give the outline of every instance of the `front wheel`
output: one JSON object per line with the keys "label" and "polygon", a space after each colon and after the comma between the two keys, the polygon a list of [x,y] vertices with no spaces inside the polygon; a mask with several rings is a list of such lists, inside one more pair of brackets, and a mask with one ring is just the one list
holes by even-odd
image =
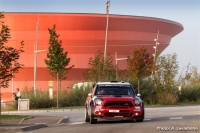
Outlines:
{"label": "front wheel", "polygon": [[87,106],[85,108],[85,122],[90,122],[90,118],[89,118]]}
{"label": "front wheel", "polygon": [[94,107],[92,105],[91,107],[90,120],[90,124],[96,124],[97,123],[97,119],[94,119]]}
{"label": "front wheel", "polygon": [[136,122],[143,122],[143,119],[136,119]]}

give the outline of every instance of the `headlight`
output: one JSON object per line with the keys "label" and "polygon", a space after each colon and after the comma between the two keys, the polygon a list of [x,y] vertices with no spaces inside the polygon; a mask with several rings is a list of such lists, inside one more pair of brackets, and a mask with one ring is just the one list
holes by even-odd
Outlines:
{"label": "headlight", "polygon": [[134,99],[134,104],[136,105],[140,105],[141,103],[141,99],[137,97]]}
{"label": "headlight", "polygon": [[102,104],[103,100],[104,99],[96,98],[95,100],[95,104],[100,105]]}

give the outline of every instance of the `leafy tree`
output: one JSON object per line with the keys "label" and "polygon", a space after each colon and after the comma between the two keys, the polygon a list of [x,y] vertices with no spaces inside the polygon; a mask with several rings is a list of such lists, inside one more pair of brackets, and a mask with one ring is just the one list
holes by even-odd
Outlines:
{"label": "leafy tree", "polygon": [[48,28],[48,29],[50,36],[49,43],[50,45],[48,49],[47,58],[49,59],[45,59],[45,62],[50,73],[56,80],[57,77],[59,81],[64,80],[67,78],[67,74],[71,68],[72,69],[75,66],[73,65],[67,68],[71,59],[67,57],[68,52],[64,52],[63,50],[65,50],[61,47],[62,45],[62,41],[58,39],[60,35],[56,33],[56,24],[55,26],[54,24],[52,29]]}
{"label": "leafy tree", "polygon": [[139,83],[141,78],[144,78],[150,75],[152,71],[153,63],[154,63],[153,60],[154,59],[152,55],[151,57],[150,55],[144,47],[139,48],[141,49],[136,49],[132,50],[132,57],[128,56],[127,62],[127,66],[128,76],[129,76],[138,80],[138,93],[140,93],[140,88]]}
{"label": "leafy tree", "polygon": [[109,53],[106,57],[106,58],[105,62],[104,59],[103,52],[102,54],[99,50],[97,53],[97,56],[96,54],[93,60],[92,56],[90,59],[89,57],[89,61],[88,64],[89,68],[87,68],[86,73],[84,73],[86,79],[96,83],[96,82],[101,81],[107,81],[116,79],[116,70],[117,66],[113,65],[113,59]]}
{"label": "leafy tree", "polygon": [[173,89],[176,84],[176,79],[175,81],[176,76],[178,73],[178,68],[179,68],[177,60],[177,55],[175,54],[169,54],[165,55],[158,57],[156,64],[157,64],[158,68],[155,72],[153,76],[153,80],[155,87],[156,91],[159,92],[163,92],[172,93],[173,91]]}
{"label": "leafy tree", "polygon": [[[10,82],[11,78],[14,78],[14,74],[18,72],[21,67],[22,69],[23,64],[20,64],[18,61],[19,58],[21,53],[23,52],[24,42],[22,41],[19,49],[16,49],[12,47],[8,46],[6,46],[6,44],[11,37],[10,32],[10,30],[8,26],[4,24],[5,23],[1,20],[4,18],[4,14],[0,12],[0,102],[1,100],[1,88],[8,88],[9,84],[9,80]],[[0,106],[1,107],[1,104]],[[0,110],[1,112],[1,109]]]}
{"label": "leafy tree", "polygon": [[200,84],[200,74],[198,72],[198,68],[194,66],[193,66],[189,69],[189,73],[188,71],[184,76],[183,78],[182,76],[181,83],[182,86],[186,86],[190,85],[191,86],[196,84]]}
{"label": "leafy tree", "polygon": [[[44,60],[50,73],[54,78],[58,80],[59,84],[61,84],[61,81],[67,78],[67,76],[66,76],[70,69],[71,69],[75,66],[73,65],[67,68],[68,64],[69,66],[70,58],[67,58],[67,56],[68,52],[64,52],[63,50],[65,50],[61,47],[62,45],[62,41],[58,39],[60,35],[56,33],[56,25],[53,25],[53,29],[49,28],[48,29],[50,36],[49,42],[50,46],[49,46],[47,55],[47,59]],[[57,98],[58,96],[58,90],[57,91]],[[57,106],[58,108],[58,104],[57,102]],[[58,85],[57,88],[58,89]]]}
{"label": "leafy tree", "polygon": [[[1,26],[0,35],[0,88],[7,88],[9,84],[9,82],[14,76],[14,74],[18,72],[21,67],[22,69],[23,64],[21,64],[18,62],[19,56],[20,58],[20,53],[24,52],[23,50],[24,44],[23,40],[19,49],[14,49],[16,48],[10,47],[5,45],[11,37],[10,32],[10,30],[8,26],[3,23],[5,22],[1,21],[0,22]],[[4,14],[0,13],[0,19],[2,19],[4,18]]]}

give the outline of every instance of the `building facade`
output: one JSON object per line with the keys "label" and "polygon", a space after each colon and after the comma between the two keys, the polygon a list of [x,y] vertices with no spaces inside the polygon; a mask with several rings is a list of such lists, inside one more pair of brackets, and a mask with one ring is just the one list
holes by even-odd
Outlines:
{"label": "building facade", "polygon": [[[62,40],[62,46],[68,53],[68,55],[71,59],[69,66],[74,65],[76,66],[72,69],[71,69],[67,76],[67,80],[62,81],[62,86],[70,86],[74,82],[81,82],[83,79],[83,74],[88,66],[89,57],[94,57],[98,50],[104,53],[105,44],[107,15],[103,14],[80,14],[58,13],[4,13],[5,17],[3,21],[8,25],[11,30],[11,38],[6,45],[13,46],[11,47],[19,48],[21,40],[24,40],[25,44],[24,51],[19,60],[24,66],[10,83],[9,88],[2,89],[2,98],[6,101],[12,98],[12,93],[17,87],[21,89],[27,86],[29,88],[34,87],[34,74],[36,75],[36,87],[44,89],[48,88],[48,81],[53,81],[55,87],[57,81],[51,77],[44,62],[49,44],[49,36],[48,28],[52,28],[55,23],[56,25],[56,32],[60,35],[59,39]],[[157,47],[160,54],[170,43],[171,39],[182,31],[183,31],[183,26],[179,23],[173,21],[157,18],[137,16],[115,15],[109,15],[108,22],[108,36],[106,52],[112,55],[114,60],[116,54],[118,58],[125,58],[129,55],[131,55],[131,50],[136,48],[145,47],[149,53],[153,54],[155,50],[153,47],[155,43],[154,39],[158,37],[159,46]],[[122,70],[126,68],[126,60],[122,60],[117,62],[119,67]],[[37,59],[37,71],[34,73],[34,58]],[[34,51],[37,44],[37,58],[35,58],[35,52]]]}

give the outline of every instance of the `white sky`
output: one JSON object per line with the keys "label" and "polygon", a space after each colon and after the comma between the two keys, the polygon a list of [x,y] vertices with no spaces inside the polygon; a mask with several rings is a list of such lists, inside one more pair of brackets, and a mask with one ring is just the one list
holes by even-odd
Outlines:
{"label": "white sky", "polygon": [[[178,71],[186,70],[188,63],[190,62],[191,66],[195,66],[200,67],[200,0],[111,0],[110,9],[110,14],[132,15],[137,16],[155,17],[174,21],[182,24],[184,28],[182,32],[173,38],[170,44],[164,51],[162,54],[168,54],[177,53],[180,70]],[[56,12],[77,13],[102,13],[102,14],[106,13],[106,0],[0,0],[0,11],[9,12]]]}

